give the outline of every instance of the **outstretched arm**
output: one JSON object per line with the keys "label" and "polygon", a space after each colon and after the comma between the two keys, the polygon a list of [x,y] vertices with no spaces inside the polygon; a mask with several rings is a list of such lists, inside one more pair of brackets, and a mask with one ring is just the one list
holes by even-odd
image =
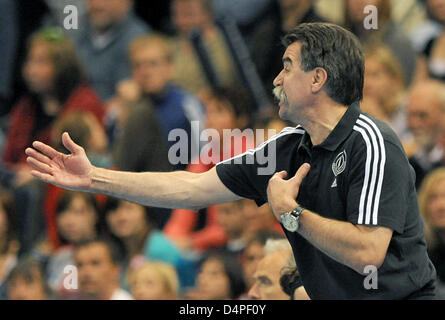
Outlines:
{"label": "outstretched arm", "polygon": [[88,159],[83,148],[73,142],[67,133],[63,133],[62,138],[63,145],[72,153],[67,155],[59,152],[47,145],[37,141],[33,143],[33,148],[26,148],[27,162],[34,167],[32,175],[46,182],[67,189],[95,193],[100,193],[139,203],[143,205],[170,208],[185,208],[194,210],[214,204],[242,199],[226,188],[219,178],[214,168],[204,173],[197,174],[183,171],[167,172],[143,172],[139,173],[110,170],[93,166]]}

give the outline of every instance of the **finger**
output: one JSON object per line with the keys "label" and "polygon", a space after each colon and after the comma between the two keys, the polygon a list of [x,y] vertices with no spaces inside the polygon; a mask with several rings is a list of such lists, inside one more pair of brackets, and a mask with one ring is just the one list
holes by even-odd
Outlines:
{"label": "finger", "polygon": [[62,135],[62,142],[63,144],[70,152],[74,154],[79,153],[82,149],[82,147],[76,144],[71,138],[67,132],[64,132]]}
{"label": "finger", "polygon": [[27,161],[31,166],[40,171],[45,173],[49,173],[52,171],[50,166],[33,158],[29,157],[28,156]]}
{"label": "finger", "polygon": [[35,170],[32,170],[31,173],[31,175],[45,182],[50,183],[54,183],[54,177],[49,174],[43,173],[39,171]]}
{"label": "finger", "polygon": [[48,145],[45,144],[39,141],[34,141],[32,145],[35,149],[39,151],[43,154],[52,159],[58,155],[60,153]]}
{"label": "finger", "polygon": [[298,187],[302,184],[301,183],[303,180],[307,175],[310,170],[310,166],[308,163],[304,163],[297,171],[294,177],[291,179],[294,184]]}
{"label": "finger", "polygon": [[29,157],[35,158],[37,160],[46,164],[50,165],[51,161],[51,159],[44,155],[31,148],[28,148],[25,150],[25,154]]}
{"label": "finger", "polygon": [[283,171],[278,172],[274,174],[274,177],[278,177],[282,179],[285,179],[287,177],[287,173],[284,169]]}

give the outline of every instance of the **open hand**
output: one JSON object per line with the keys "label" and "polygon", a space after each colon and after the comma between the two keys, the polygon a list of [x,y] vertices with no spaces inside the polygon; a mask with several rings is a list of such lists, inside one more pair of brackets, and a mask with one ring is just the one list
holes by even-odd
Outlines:
{"label": "open hand", "polygon": [[87,157],[84,149],[72,140],[67,132],[62,134],[62,139],[63,145],[72,153],[67,155],[59,152],[42,142],[36,141],[32,144],[33,148],[28,148],[24,151],[27,155],[27,162],[35,169],[30,172],[33,176],[44,181],[66,189],[83,191],[87,191],[91,184],[93,167]]}

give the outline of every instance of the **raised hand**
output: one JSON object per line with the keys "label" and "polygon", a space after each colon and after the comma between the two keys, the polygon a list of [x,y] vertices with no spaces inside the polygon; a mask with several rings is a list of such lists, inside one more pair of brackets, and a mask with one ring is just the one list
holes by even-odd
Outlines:
{"label": "raised hand", "polygon": [[284,181],[287,175],[287,171],[283,171],[276,173],[270,178],[267,190],[268,202],[273,213],[277,220],[280,221],[281,215],[286,212],[293,210],[297,204],[296,199],[299,193],[299,189],[302,182],[310,170],[310,165],[305,162],[297,171],[294,177]]}
{"label": "raised hand", "polygon": [[44,181],[66,189],[83,191],[87,191],[91,184],[92,178],[92,172],[94,168],[89,161],[83,148],[75,143],[70,137],[68,133],[62,133],[62,139],[63,145],[72,153],[67,155],[59,152],[42,142],[36,141],[32,144],[33,148],[28,148],[24,151],[27,155],[27,162],[35,169],[30,172],[33,176]]}

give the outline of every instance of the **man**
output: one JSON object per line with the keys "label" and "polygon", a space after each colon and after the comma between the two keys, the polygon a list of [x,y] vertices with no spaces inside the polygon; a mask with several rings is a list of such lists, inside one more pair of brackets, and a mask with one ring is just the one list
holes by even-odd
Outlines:
{"label": "man", "polygon": [[119,287],[119,281],[120,269],[118,264],[118,260],[114,251],[115,249],[107,242],[99,240],[85,242],[77,246],[75,250],[74,257],[75,264],[78,272],[79,286],[79,292],[83,298],[106,300],[131,300],[132,298],[130,294]]}
{"label": "man", "polygon": [[[255,282],[249,291],[249,296],[254,299],[265,300],[289,300],[289,295],[284,292],[280,284],[280,279],[283,268],[290,264],[288,261],[294,259],[292,255],[292,249],[288,241],[284,239],[276,240],[269,239],[266,243],[264,249],[265,255],[258,265],[254,275]],[[297,300],[309,299],[302,286],[295,291],[298,291],[297,296]],[[301,290],[304,294],[299,294]]]}
{"label": "man", "polygon": [[[181,87],[172,83],[173,75],[175,70],[172,59],[172,52],[168,40],[156,34],[139,37],[130,43],[129,52],[133,75],[132,79],[121,83],[118,90],[119,95],[115,98],[121,109],[118,113],[123,113],[128,110],[128,119],[123,122],[123,134],[116,147],[115,162],[121,170],[142,171],[164,171],[169,169],[167,158],[167,149],[177,143],[169,138],[169,134],[175,129],[183,129],[190,138],[192,128],[191,121],[199,121],[200,125],[204,123],[204,108],[199,100],[192,94]],[[175,169],[183,169],[187,167],[185,163],[175,163]],[[135,141],[133,136],[144,136],[144,141]]]}
{"label": "man", "polygon": [[[242,198],[253,198],[259,205],[268,202],[275,217],[281,221],[292,248],[304,287],[311,299],[391,299],[430,298],[434,296],[435,270],[427,255],[422,221],[419,214],[414,184],[414,176],[399,140],[387,125],[359,112],[358,101],[362,100],[364,63],[358,40],[348,31],[332,24],[310,23],[300,25],[289,32],[283,40],[286,50],[283,56],[284,68],[274,81],[279,99],[280,117],[302,125],[295,128],[286,128],[267,142],[235,159],[222,162],[206,173],[198,174],[183,172],[161,173],[137,173],[119,172],[93,167],[88,160],[82,148],[74,143],[66,132],[61,138],[71,155],[62,154],[39,142],[32,143],[35,149],[27,148],[28,161],[35,169],[32,174],[45,181],[73,189],[108,194],[151,205],[161,206],[198,208]],[[274,175],[261,171],[262,152],[272,152],[276,149],[275,165],[277,171]]]}
{"label": "man", "polygon": [[414,152],[409,161],[416,171],[416,186],[419,187],[424,177],[441,162],[444,152],[444,150],[437,142],[441,129],[441,116],[445,111],[445,88],[444,84],[434,80],[430,80],[414,85],[411,89],[408,95],[407,112],[408,127],[413,138],[414,146]]}
{"label": "man", "polygon": [[147,33],[150,29],[146,24],[132,13],[133,0],[87,0],[87,26],[80,26],[79,32],[73,35],[75,38],[75,43],[91,84],[95,90],[105,102],[114,95],[117,83],[130,76],[130,65],[126,55],[128,44],[135,38]]}

